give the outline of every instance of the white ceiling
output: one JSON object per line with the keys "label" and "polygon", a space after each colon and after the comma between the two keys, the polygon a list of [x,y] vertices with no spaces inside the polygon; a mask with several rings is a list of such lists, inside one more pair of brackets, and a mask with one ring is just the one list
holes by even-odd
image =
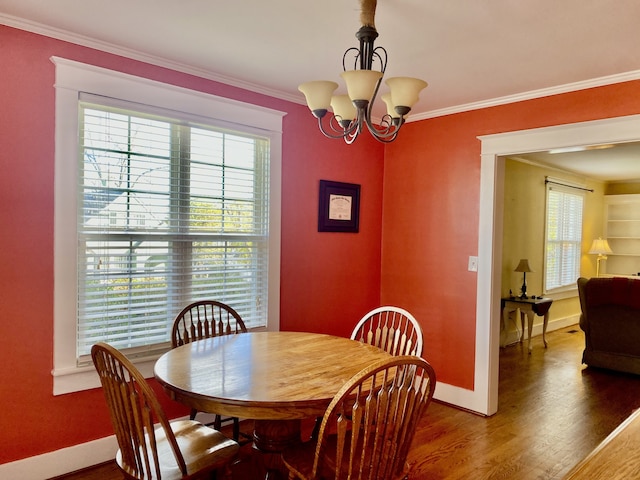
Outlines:
{"label": "white ceiling", "polygon": [[512,158],[522,160],[536,164],[549,166],[606,182],[619,182],[640,181],[640,143],[634,143],[610,145],[602,149],[589,149],[574,152],[554,154],[547,152],[536,152],[524,155],[518,155]]}
{"label": "white ceiling", "polygon": [[[640,0],[378,0],[376,26],[380,35],[376,44],[386,48],[389,58],[386,76],[414,76],[430,82],[411,114],[416,119],[615,82],[640,78]],[[296,85],[311,79],[339,80],[344,50],[356,45],[355,33],[359,27],[359,0],[66,0],[0,0],[0,23],[21,28],[225,82],[292,101],[304,102]]]}

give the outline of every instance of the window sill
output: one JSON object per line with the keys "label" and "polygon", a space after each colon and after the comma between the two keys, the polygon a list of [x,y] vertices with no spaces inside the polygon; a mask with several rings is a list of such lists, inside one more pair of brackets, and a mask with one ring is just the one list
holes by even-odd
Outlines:
{"label": "window sill", "polygon": [[552,292],[547,292],[543,295],[555,301],[578,297],[578,292],[577,288],[572,288],[564,290]]}
{"label": "window sill", "polygon": [[[52,371],[53,379],[53,392],[54,396],[86,390],[101,387],[100,380],[94,366],[86,366],[84,367],[61,369]],[[152,358],[147,357],[134,362],[137,367],[146,379],[154,377],[154,366],[158,357]]]}

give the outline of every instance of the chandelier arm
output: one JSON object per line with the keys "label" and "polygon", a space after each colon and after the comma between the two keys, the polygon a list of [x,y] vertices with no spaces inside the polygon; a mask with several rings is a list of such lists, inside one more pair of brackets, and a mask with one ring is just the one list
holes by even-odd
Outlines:
{"label": "chandelier arm", "polygon": [[336,128],[332,122],[338,122],[335,119],[335,115],[328,120],[330,130],[337,133],[334,134],[328,131],[323,123],[322,118],[318,118],[318,123],[320,131],[328,138],[337,139],[346,139],[351,134],[358,130],[357,126],[357,122],[352,121],[349,126],[345,129],[340,129]]}
{"label": "chandelier arm", "polygon": [[343,122],[337,120],[335,115],[330,119],[329,124],[331,130],[339,134],[340,136],[345,137],[354,133],[357,135],[361,132],[361,123],[358,117],[348,122],[348,126],[344,127]]}
{"label": "chandelier arm", "polygon": [[[384,74],[386,70],[388,55],[386,50],[383,46],[379,46],[368,52],[355,47],[350,47],[344,52],[342,61],[343,71],[347,71],[347,57],[351,54],[353,54],[353,65],[352,69],[354,70],[358,69],[359,62],[361,69],[369,70],[373,70],[374,58],[380,63],[380,71]],[[369,68],[362,68],[363,63],[363,59],[365,59],[364,64]]]}
{"label": "chandelier arm", "polygon": [[361,53],[359,49],[355,47],[350,47],[344,52],[343,57],[342,66],[343,64],[343,71],[347,71],[348,70],[346,65],[347,57],[352,51],[354,54],[353,66],[353,70],[357,69],[358,60],[359,60]]}
{"label": "chandelier arm", "polygon": [[401,126],[394,127],[393,125],[389,125],[381,129],[377,127],[369,120],[367,120],[366,123],[367,128],[373,137],[377,140],[384,143],[389,143],[396,139]]}
{"label": "chandelier arm", "polygon": [[370,133],[378,140],[382,142],[390,142],[394,140],[402,124],[396,125],[392,122],[386,122],[387,124],[385,127],[385,117],[391,118],[387,113],[382,118],[382,128],[379,128],[371,121],[372,107],[377,96],[382,80],[381,77],[377,83],[372,97],[367,106],[363,109],[359,108],[358,111],[365,110],[362,119],[366,125]]}
{"label": "chandelier arm", "polygon": [[[387,52],[385,48],[381,46],[377,46],[373,51],[373,56],[377,57],[379,61],[381,66],[381,70],[380,71],[384,74],[386,70],[388,56]],[[383,52],[384,55],[384,59],[383,56],[378,52]],[[373,59],[372,62],[373,64]]]}
{"label": "chandelier arm", "polygon": [[366,105],[358,104],[359,102],[356,103],[357,111],[357,115],[356,120],[352,121],[348,132],[345,131],[344,141],[349,145],[353,143],[363,130],[362,126],[366,119]]}

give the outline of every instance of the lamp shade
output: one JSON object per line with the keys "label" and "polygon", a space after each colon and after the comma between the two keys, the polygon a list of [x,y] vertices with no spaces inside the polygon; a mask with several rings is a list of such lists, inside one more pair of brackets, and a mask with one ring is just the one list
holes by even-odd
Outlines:
{"label": "lamp shade", "polygon": [[341,76],[344,80],[346,84],[349,97],[354,101],[357,100],[363,100],[370,101],[377,85],[383,74],[382,72],[369,70],[351,70],[341,73]]}
{"label": "lamp shade", "polygon": [[301,84],[298,88],[305,96],[308,107],[312,112],[315,110],[328,110],[330,105],[332,95],[339,85],[335,82],[329,81],[311,81]]}
{"label": "lamp shade", "polygon": [[613,252],[609,245],[607,240],[600,237],[598,239],[594,239],[590,249],[588,253],[591,254],[605,255],[612,254]]}
{"label": "lamp shade", "polygon": [[521,259],[519,263],[514,271],[519,272],[523,272],[528,273],[533,272],[532,268],[530,267],[528,259]]}
{"label": "lamp shade", "polygon": [[382,95],[381,96],[382,101],[383,100],[386,105],[387,114],[393,118],[399,117],[399,114],[395,111],[395,107],[392,101],[391,94],[392,93],[386,93]]}
{"label": "lamp shade", "polygon": [[356,118],[357,111],[351,100],[348,95],[336,95],[331,98],[331,107],[335,116],[340,117],[340,120],[352,120]]}
{"label": "lamp shade", "polygon": [[386,83],[389,87],[391,91],[391,95],[394,106],[412,107],[418,101],[420,91],[428,86],[427,82],[419,79],[408,77],[394,77],[386,80]]}

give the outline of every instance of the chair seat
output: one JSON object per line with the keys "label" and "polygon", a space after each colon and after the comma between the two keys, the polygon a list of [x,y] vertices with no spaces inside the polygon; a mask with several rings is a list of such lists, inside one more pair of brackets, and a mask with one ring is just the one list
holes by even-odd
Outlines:
{"label": "chair seat", "polygon": [[[221,433],[196,421],[185,420],[171,422],[170,425],[183,456],[187,467],[188,477],[183,476],[175,460],[174,454],[162,428],[157,428],[155,432],[157,443],[158,458],[160,463],[161,475],[162,480],[169,480],[201,477],[204,473],[213,471],[223,467],[228,464],[237,456],[239,449],[238,444]],[[118,465],[125,474],[131,478],[137,478],[123,466],[120,451],[117,452],[116,461]],[[149,478],[156,478],[155,475]]]}

